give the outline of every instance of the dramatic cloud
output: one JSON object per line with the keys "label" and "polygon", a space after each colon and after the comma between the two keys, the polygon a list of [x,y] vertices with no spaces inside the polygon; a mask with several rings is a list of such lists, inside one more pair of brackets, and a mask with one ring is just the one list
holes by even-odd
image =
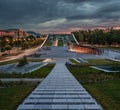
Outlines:
{"label": "dramatic cloud", "polygon": [[118,0],[0,0],[0,29],[17,28],[22,28],[26,30],[32,30],[42,32],[52,33],[53,32],[67,32],[72,31],[76,29],[82,28],[97,27],[119,26],[120,24],[120,1]]}

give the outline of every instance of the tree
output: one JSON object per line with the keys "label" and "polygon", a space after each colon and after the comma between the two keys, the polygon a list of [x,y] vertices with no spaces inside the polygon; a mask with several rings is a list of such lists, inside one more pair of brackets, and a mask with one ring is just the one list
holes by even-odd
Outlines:
{"label": "tree", "polygon": [[6,45],[5,47],[5,51],[6,49],[9,53],[10,55],[10,50],[13,48],[9,45]]}
{"label": "tree", "polygon": [[28,42],[24,42],[22,45],[22,49],[25,49],[29,47],[29,43]]}
{"label": "tree", "polygon": [[21,67],[25,65],[28,64],[27,57],[25,55],[23,58],[18,60],[18,65],[16,66]]}
{"label": "tree", "polygon": [[81,42],[87,44],[91,44],[106,45],[104,44],[113,45],[117,45],[118,44],[119,46],[120,42],[120,30],[113,30],[113,28],[110,29],[106,32],[100,29],[90,30],[83,30],[72,32],[75,36],[78,42]]}

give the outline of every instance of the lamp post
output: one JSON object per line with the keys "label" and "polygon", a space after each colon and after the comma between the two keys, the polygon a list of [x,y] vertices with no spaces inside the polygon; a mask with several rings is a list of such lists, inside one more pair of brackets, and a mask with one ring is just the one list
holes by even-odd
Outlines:
{"label": "lamp post", "polygon": [[18,52],[19,50],[19,28],[17,31],[17,42]]}

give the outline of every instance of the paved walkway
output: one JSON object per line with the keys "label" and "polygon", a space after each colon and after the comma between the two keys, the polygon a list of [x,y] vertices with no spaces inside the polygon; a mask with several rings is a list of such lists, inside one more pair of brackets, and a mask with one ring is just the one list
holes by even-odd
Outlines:
{"label": "paved walkway", "polygon": [[66,64],[61,61],[58,61],[56,64],[56,65],[49,75],[44,79],[42,83],[38,85],[36,89],[27,97],[21,105],[20,104],[17,110],[89,110],[102,110],[101,106],[98,104],[97,103],[90,95],[82,86],[73,76],[67,69],[65,65]]}

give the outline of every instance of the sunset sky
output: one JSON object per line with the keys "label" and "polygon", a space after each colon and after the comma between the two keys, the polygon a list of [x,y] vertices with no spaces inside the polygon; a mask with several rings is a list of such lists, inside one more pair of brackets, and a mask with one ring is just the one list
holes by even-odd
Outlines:
{"label": "sunset sky", "polygon": [[33,30],[33,31],[50,33],[59,32],[70,32],[74,30],[78,30],[80,28],[102,27],[106,27],[119,26],[120,24],[120,0],[0,0],[0,29],[17,28],[22,28],[25,30]]}

